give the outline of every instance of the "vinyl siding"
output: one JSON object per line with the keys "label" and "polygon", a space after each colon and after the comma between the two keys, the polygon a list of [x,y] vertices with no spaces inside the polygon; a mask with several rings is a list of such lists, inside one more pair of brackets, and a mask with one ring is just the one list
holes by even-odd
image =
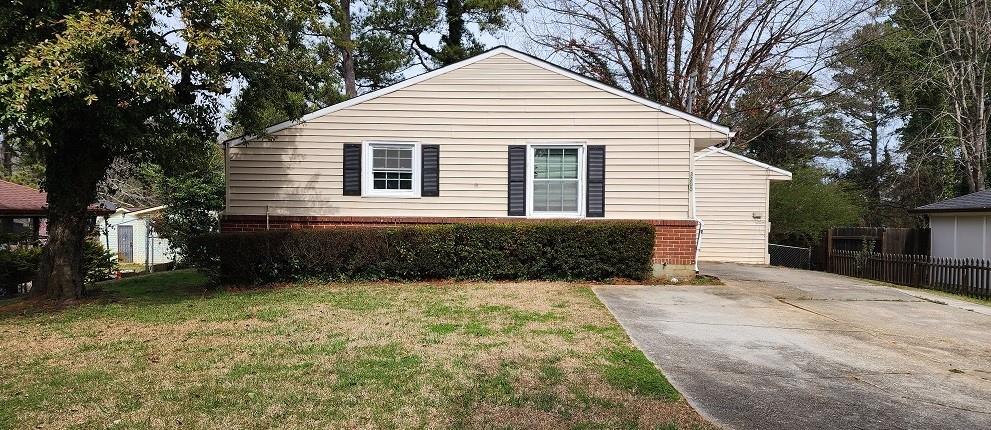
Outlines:
{"label": "vinyl siding", "polygon": [[983,213],[973,213],[951,214],[931,213],[929,217],[929,224],[931,231],[931,255],[935,257],[968,258],[986,259],[991,256],[991,214]]}
{"label": "vinyl siding", "polygon": [[[697,215],[703,220],[705,229],[703,233],[699,259],[705,261],[726,261],[761,264],[768,264],[767,244],[768,230],[769,179],[783,176],[766,169],[720,153],[714,153],[695,161]],[[755,214],[761,218],[755,220]]]}
{"label": "vinyl siding", "polygon": [[160,263],[171,262],[174,256],[168,240],[158,237],[157,233],[150,239],[152,243],[148,244],[149,219],[119,212],[106,217],[97,217],[96,225],[100,231],[99,243],[114,253],[119,255],[118,242],[118,228],[122,225],[132,225],[132,262],[142,264],[148,262],[156,264]]}
{"label": "vinyl siding", "polygon": [[[606,218],[689,219],[689,176],[694,138],[712,136],[711,130],[501,53],[379,97],[276,132],[270,140],[258,139],[230,148],[228,170],[228,215],[290,215],[499,217],[507,214],[507,146],[533,143],[573,141],[606,146]],[[342,196],[343,144],[373,141],[412,141],[440,145],[440,197],[398,198]]]}

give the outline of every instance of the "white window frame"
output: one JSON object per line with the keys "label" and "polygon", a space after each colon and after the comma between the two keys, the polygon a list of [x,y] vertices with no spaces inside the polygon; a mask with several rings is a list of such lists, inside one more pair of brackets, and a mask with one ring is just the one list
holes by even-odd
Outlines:
{"label": "white window frame", "polygon": [[[586,204],[585,198],[587,183],[586,172],[586,142],[567,141],[569,142],[535,142],[527,144],[526,193],[526,211],[527,217],[538,218],[585,218]],[[537,148],[578,148],[578,193],[577,212],[534,212],[533,192],[534,175],[534,153]]]}
{"label": "white window frame", "polygon": [[[421,194],[421,179],[422,173],[421,150],[421,143],[413,141],[364,141],[362,148],[362,197],[420,198]],[[412,190],[374,190],[373,159],[373,149],[377,147],[397,147],[412,148]]]}

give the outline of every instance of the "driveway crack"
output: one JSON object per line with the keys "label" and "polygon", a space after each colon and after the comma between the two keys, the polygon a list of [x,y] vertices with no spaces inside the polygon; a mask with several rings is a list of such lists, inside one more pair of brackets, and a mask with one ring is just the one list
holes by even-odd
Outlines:
{"label": "driveway crack", "polygon": [[841,321],[836,319],[832,317],[806,308],[787,301],[783,299],[778,298],[777,300],[782,303],[813,314],[830,320],[834,322],[841,323]]}
{"label": "driveway crack", "polygon": [[719,326],[738,327],[771,328],[775,329],[790,330],[816,331],[827,332],[865,332],[865,330],[857,329],[834,329],[803,327],[781,326],[754,324],[734,323],[719,323],[692,321],[678,320],[655,319],[649,319],[649,321],[656,322],[677,323],[699,325]]}
{"label": "driveway crack", "polygon": [[[944,407],[957,410],[982,414],[985,415],[991,415],[991,412],[955,406],[935,401],[932,401],[920,398],[903,395],[897,395],[900,397],[907,400],[938,406]],[[881,391],[887,392],[890,391],[882,387],[860,378],[854,375],[854,379],[857,381]]]}

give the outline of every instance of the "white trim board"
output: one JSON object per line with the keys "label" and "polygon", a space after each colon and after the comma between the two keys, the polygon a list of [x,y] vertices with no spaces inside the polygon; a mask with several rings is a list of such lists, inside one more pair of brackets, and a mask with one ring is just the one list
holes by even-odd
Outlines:
{"label": "white trim board", "polygon": [[[428,72],[392,85],[309,113],[296,120],[286,121],[264,129],[263,134],[267,135],[310,120],[377,98],[460,68],[497,55],[504,54],[536,66],[568,77],[593,87],[630,100],[705,127],[722,134],[731,137],[732,133],[729,128],[693,115],[649,100],[623,90],[586,77],[551,63],[505,46],[499,46],[483,53],[450,65]],[[233,146],[261,137],[257,135],[240,137],[227,140],[223,144]]]}
{"label": "white trim board", "polygon": [[[422,189],[421,181],[423,168],[422,163],[422,144],[417,141],[403,141],[371,140],[362,142],[361,163],[362,167],[361,176],[361,198],[421,198]],[[382,147],[410,147],[412,156],[411,165],[412,181],[411,189],[407,191],[401,190],[374,190],[374,177],[373,150],[375,146]]]}
{"label": "white trim board", "polygon": [[[526,218],[586,218],[587,156],[587,144],[583,141],[551,141],[549,142],[527,142],[526,161]],[[536,148],[554,148],[556,147],[578,149],[577,160],[578,164],[577,179],[577,199],[576,204],[577,210],[573,212],[538,212],[534,210],[534,175],[535,165],[534,158]]]}
{"label": "white trim board", "polygon": [[717,153],[731,157],[745,162],[791,178],[792,177],[792,173],[783,169],[734,153],[717,147],[711,147],[705,150],[697,152],[694,159],[697,161],[708,156],[709,155]]}

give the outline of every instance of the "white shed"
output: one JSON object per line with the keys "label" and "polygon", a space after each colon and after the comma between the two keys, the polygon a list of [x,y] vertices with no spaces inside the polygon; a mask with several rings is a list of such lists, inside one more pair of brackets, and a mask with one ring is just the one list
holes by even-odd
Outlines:
{"label": "white shed", "polygon": [[161,238],[155,233],[151,223],[152,219],[160,213],[166,206],[158,206],[144,209],[135,209],[119,208],[112,215],[97,218],[97,225],[100,229],[100,242],[109,250],[116,254],[119,263],[126,264],[134,263],[147,266],[173,261],[173,254],[168,240]]}
{"label": "white shed", "polygon": [[769,264],[768,247],[768,234],[771,226],[768,219],[769,205],[769,185],[771,181],[782,181],[792,179],[789,172],[720,148],[710,148],[696,153],[694,164],[694,196],[696,203],[696,216],[704,223],[699,252],[699,261],[722,261],[761,264]]}
{"label": "white shed", "polygon": [[977,258],[982,259],[991,258],[991,191],[982,191],[916,208],[912,212],[927,214],[931,233],[931,255],[935,257],[968,258]]}

